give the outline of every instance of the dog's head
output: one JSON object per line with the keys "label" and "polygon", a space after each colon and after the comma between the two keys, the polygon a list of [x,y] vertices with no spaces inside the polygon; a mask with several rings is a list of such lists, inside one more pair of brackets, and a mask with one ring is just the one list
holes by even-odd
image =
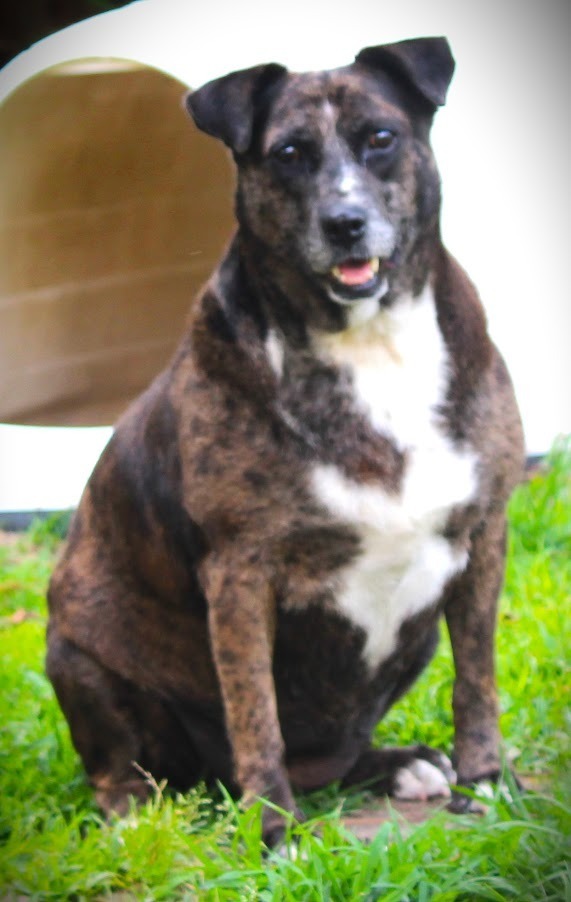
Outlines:
{"label": "dog's head", "polygon": [[294,74],[274,63],[226,75],[189,94],[185,103],[198,128],[222,140],[232,151],[238,167],[237,213],[241,228],[258,245],[262,257],[271,259],[274,271],[295,270],[312,292],[328,302],[347,306],[364,299],[379,302],[413,286],[407,282],[423,279],[415,270],[427,266],[422,238],[437,230],[440,201],[439,178],[429,144],[429,132],[435,109],[444,102],[455,64],[445,38],[423,38],[363,49],[349,67],[325,72]]}

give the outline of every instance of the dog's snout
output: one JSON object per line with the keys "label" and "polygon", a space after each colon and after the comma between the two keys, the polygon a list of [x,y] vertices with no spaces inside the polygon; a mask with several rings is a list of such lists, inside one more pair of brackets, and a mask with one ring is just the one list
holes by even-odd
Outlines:
{"label": "dog's snout", "polygon": [[334,243],[349,246],[363,237],[366,227],[366,217],[364,211],[356,207],[337,206],[327,210],[322,217],[322,228],[327,238]]}

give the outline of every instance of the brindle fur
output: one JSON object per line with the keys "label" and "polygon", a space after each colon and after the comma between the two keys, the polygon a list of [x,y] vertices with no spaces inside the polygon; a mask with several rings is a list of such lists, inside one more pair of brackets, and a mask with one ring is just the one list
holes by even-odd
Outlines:
{"label": "brindle fur", "polygon": [[[102,809],[126,811],[129,794],[143,799],[150,790],[132,762],[183,789],[201,779],[220,780],[250,798],[261,794],[300,817],[291,789],[319,787],[333,780],[370,782],[378,792],[391,792],[396,770],[414,756],[435,758],[428,749],[373,751],[369,746],[372,728],[419,674],[434,652],[439,617],[445,613],[452,640],[456,673],[454,693],[455,759],[459,784],[497,776],[500,766],[493,647],[496,603],[504,566],[505,503],[520,474],[522,449],[519,419],[506,369],[487,334],[484,314],[473,285],[442,245],[439,232],[439,179],[427,138],[435,108],[443,102],[453,65],[445,39],[427,39],[368,49],[351,66],[333,72],[295,75],[274,64],[219,79],[190,96],[188,106],[198,125],[231,146],[238,168],[238,233],[191,313],[187,331],[170,365],[122,417],[85,490],[49,590],[48,671]],[[347,155],[354,123],[395,120],[405,135],[402,155],[392,171],[369,178],[370,201],[398,225],[398,246],[386,274],[390,289],[380,303],[387,307],[432,279],[439,323],[452,366],[441,419],[452,442],[478,456],[477,498],[452,512],[443,534],[469,552],[468,568],[448,584],[440,601],[402,625],[396,649],[371,674],[363,661],[364,634],[335,608],[334,576],[359,554],[359,534],[325,510],[310,491],[308,473],[315,464],[332,464],[354,481],[381,486],[397,497],[407,463],[407,451],[376,430],[354,401],[350,374],[315,354],[312,335],[343,331],[348,309],[330,300],[308,263],[307,254],[320,255],[315,213]],[[292,128],[321,142],[319,166],[302,182],[279,180],[268,152],[274,141]],[[284,355],[280,373],[270,363],[266,343],[272,329],[281,336]],[[274,844],[284,828],[279,816],[268,807],[264,815],[264,839]],[[325,98],[336,112],[337,136],[334,141],[320,117]]]}

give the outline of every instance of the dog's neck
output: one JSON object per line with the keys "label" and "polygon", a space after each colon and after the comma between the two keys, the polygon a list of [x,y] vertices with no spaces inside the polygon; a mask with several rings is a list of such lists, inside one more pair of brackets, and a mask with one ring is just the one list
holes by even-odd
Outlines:
{"label": "dog's neck", "polygon": [[344,313],[341,307],[333,302],[310,280],[309,276],[292,266],[272,248],[265,244],[245,228],[240,228],[229,254],[236,255],[241,274],[247,285],[248,292],[263,311],[269,328],[278,328],[291,348],[302,348],[308,345],[308,330],[317,329],[327,332],[341,331],[345,327]]}

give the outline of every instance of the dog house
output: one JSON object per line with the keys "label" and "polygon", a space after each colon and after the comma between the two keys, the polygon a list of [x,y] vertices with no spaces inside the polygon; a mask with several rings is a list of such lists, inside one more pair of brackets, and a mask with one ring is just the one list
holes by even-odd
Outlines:
{"label": "dog house", "polygon": [[28,81],[7,98],[0,109],[0,168],[3,183],[0,231],[1,295],[0,419],[7,422],[79,425],[112,423],[133,396],[142,391],[166,361],[183,326],[191,300],[207,277],[232,229],[232,173],[223,149],[192,129],[180,102],[186,87],[160,71],[128,62],[102,59],[67,63],[49,68]]}
{"label": "dog house", "polygon": [[[557,433],[571,431],[568,281],[569,133],[561,123],[569,65],[563,20],[530,10],[521,36],[516,1],[491,35],[483,9],[454,11],[454,4],[401,3],[387,18],[387,5],[360,0],[348,5],[334,0],[324,8],[292,0],[286,10],[255,0],[234,4],[216,0],[202,6],[171,0],[140,0],[124,8],[89,19],[41,41],[12,61],[0,74],[0,422],[45,425],[109,425],[165,364],[176,342],[196,291],[208,276],[233,227],[232,200],[233,173],[225,149],[193,129],[181,105],[184,91],[226,71],[275,59],[295,69],[319,68],[346,64],[362,46],[423,34],[447,33],[459,64],[447,107],[437,115],[433,141],[444,181],[443,237],[479,286],[494,334],[510,366],[523,412],[530,451],[544,451]],[[541,150],[535,123],[531,143],[520,124],[531,99],[541,114]],[[526,47],[545,44],[545,65],[529,67]],[[529,183],[538,178],[538,152],[542,160],[540,192]],[[485,67],[479,49],[486,40]]]}

